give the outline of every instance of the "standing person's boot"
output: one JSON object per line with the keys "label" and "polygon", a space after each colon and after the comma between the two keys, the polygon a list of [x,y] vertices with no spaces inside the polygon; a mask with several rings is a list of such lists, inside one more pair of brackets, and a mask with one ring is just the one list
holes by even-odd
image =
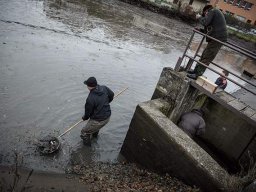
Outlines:
{"label": "standing person's boot", "polygon": [[91,135],[87,134],[86,135],[82,137],[83,141],[83,144],[87,146],[91,146]]}
{"label": "standing person's boot", "polygon": [[187,78],[188,77],[195,80],[197,79],[198,75],[194,73],[195,74],[187,74]]}
{"label": "standing person's boot", "polygon": [[195,71],[192,69],[191,69],[187,71],[187,74],[195,74]]}
{"label": "standing person's boot", "polygon": [[98,136],[99,131],[95,132],[91,135],[95,138],[99,137]]}

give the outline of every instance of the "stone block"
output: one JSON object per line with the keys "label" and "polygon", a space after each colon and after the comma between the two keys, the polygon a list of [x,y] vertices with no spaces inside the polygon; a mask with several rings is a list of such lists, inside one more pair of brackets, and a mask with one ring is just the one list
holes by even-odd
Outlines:
{"label": "stone block", "polygon": [[236,99],[235,97],[224,91],[220,92],[219,92],[215,94],[217,96],[221,99],[227,103]]}
{"label": "stone block", "polygon": [[250,107],[246,107],[245,109],[240,112],[243,112],[246,116],[250,117],[253,116],[256,112],[255,110]]}
{"label": "stone block", "polygon": [[233,100],[227,103],[234,108],[239,111],[241,111],[241,110],[246,108],[246,105],[238,100],[236,99],[237,100]]}
{"label": "stone block", "polygon": [[127,134],[125,140],[121,149],[121,153],[128,161],[137,163],[148,169],[163,173],[167,173],[182,180],[186,183],[191,185],[195,185],[208,192],[213,192],[222,191],[224,188],[222,181],[227,175],[226,171],[207,153],[162,113],[159,109],[163,106],[162,101],[158,99],[143,103],[138,105],[133,117]]}
{"label": "stone block", "polygon": [[256,121],[256,114],[255,114],[250,118],[255,121]]}
{"label": "stone block", "polygon": [[161,74],[157,85],[153,95],[151,99],[164,98],[169,104],[169,109],[166,109],[166,114],[173,122],[177,122],[180,116],[183,112],[190,111],[193,107],[194,106],[198,96],[199,92],[198,90],[193,87],[190,86],[190,82],[186,80],[186,74],[181,72],[182,73],[178,73],[176,72],[171,68],[167,67],[165,68],[164,68]]}

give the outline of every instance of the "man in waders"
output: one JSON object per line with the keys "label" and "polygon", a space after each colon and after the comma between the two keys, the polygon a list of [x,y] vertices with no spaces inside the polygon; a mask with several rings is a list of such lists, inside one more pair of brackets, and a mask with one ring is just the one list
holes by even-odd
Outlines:
{"label": "man in waders", "polygon": [[111,90],[106,86],[101,86],[97,84],[97,81],[95,77],[91,77],[84,81],[85,86],[86,85],[90,92],[86,100],[85,107],[85,112],[83,117],[82,118],[84,121],[89,119],[88,123],[85,126],[81,131],[81,138],[83,139],[83,143],[90,146],[91,144],[91,137],[97,137],[99,131],[102,127],[108,123],[111,115],[111,111],[109,103],[113,100],[114,96],[114,94],[112,90]]}
{"label": "man in waders", "polygon": [[[200,31],[204,30],[205,33],[210,36],[223,42],[227,42],[227,30],[225,18],[223,14],[219,9],[215,8],[214,9],[212,5],[207,5],[203,8],[203,12],[202,17],[198,16],[196,17],[198,18],[200,23],[206,28],[204,29],[200,29]],[[199,61],[205,64],[205,65],[209,65],[214,59],[219,51],[222,45],[222,44],[216,41],[209,38],[205,38],[208,43],[206,47],[203,52]],[[187,77],[194,79],[197,79],[197,77],[202,75],[205,71],[207,69],[203,65],[197,64],[194,70],[188,72]]]}

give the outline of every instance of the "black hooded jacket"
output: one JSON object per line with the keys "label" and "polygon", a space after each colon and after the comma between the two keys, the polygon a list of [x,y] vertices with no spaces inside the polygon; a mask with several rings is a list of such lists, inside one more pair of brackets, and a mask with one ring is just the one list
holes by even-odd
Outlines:
{"label": "black hooded jacket", "polygon": [[[228,41],[227,40],[227,35],[228,37],[227,31],[226,22],[225,18],[223,14],[219,9],[214,8],[210,10],[209,10],[208,14],[203,17],[199,20],[202,25],[205,26],[208,35],[212,36],[212,37],[224,42]],[[210,40],[209,38],[208,41]]]}
{"label": "black hooded jacket", "polygon": [[108,88],[109,87],[97,85],[94,89],[91,90],[86,100],[85,107],[85,111],[84,115],[82,119],[85,120],[89,119],[89,118],[94,120],[101,121],[106,119],[110,117],[111,115],[111,111],[109,103],[113,100],[114,95],[113,91]]}

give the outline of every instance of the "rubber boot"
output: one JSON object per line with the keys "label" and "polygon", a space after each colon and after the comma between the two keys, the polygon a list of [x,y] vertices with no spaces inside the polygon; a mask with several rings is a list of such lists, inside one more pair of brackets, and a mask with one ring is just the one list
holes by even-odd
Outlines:
{"label": "rubber boot", "polygon": [[91,135],[95,138],[99,137],[98,136],[99,131],[96,132]]}
{"label": "rubber boot", "polygon": [[87,146],[91,146],[91,135],[85,135],[83,138],[83,144]]}

